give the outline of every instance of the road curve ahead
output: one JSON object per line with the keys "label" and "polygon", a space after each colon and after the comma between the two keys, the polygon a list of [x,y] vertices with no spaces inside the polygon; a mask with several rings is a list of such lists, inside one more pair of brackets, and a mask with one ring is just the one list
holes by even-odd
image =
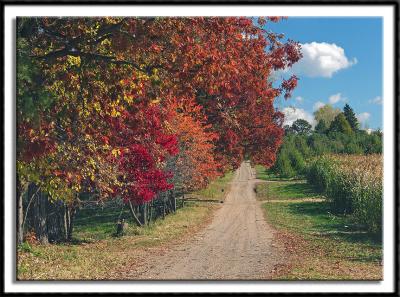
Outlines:
{"label": "road curve ahead", "polygon": [[134,277],[138,279],[177,280],[223,279],[227,280],[254,279],[268,279],[268,273],[273,269],[274,265],[282,262],[282,258],[277,247],[272,244],[274,230],[265,222],[260,204],[256,201],[254,192],[255,174],[249,163],[243,162],[235,174],[230,190],[222,207],[218,209],[211,224],[193,238],[163,255],[152,259],[152,267],[143,271]]}

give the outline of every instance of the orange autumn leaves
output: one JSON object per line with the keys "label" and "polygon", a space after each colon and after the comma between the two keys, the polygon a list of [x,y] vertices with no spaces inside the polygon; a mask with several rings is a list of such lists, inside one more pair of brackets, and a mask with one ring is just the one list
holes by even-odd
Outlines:
{"label": "orange autumn leaves", "polygon": [[201,107],[195,104],[194,100],[186,100],[186,105],[179,105],[176,99],[171,99],[168,103],[169,111],[172,119],[171,124],[172,130],[177,136],[179,140],[179,152],[176,157],[174,172],[179,176],[179,181],[181,189],[187,192],[203,188],[207,185],[209,181],[221,174],[220,166],[216,161],[214,155],[215,147],[214,142],[218,139],[218,135],[214,132],[210,132],[211,125],[206,123],[206,118],[201,115]]}

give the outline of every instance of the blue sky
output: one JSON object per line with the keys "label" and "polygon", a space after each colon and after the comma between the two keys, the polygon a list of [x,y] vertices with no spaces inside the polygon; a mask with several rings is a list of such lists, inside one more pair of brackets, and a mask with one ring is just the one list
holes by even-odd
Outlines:
{"label": "blue sky", "polygon": [[289,123],[298,118],[304,118],[310,121],[314,120],[312,114],[316,107],[330,102],[335,107],[342,109],[346,102],[352,107],[359,118],[363,128],[368,127],[373,129],[382,128],[382,35],[382,19],[377,17],[326,18],[291,17],[286,20],[276,23],[267,23],[267,29],[280,33],[284,33],[285,37],[302,43],[304,58],[287,73],[277,73],[278,76],[286,77],[293,72],[298,75],[300,79],[299,84],[293,93],[292,98],[286,101],[282,98],[276,100],[275,106],[284,112]]}

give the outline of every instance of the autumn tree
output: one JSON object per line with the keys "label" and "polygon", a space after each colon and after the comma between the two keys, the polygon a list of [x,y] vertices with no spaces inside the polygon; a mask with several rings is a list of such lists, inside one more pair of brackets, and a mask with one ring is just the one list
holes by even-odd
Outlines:
{"label": "autumn tree", "polygon": [[314,116],[316,121],[318,122],[322,120],[325,122],[326,127],[330,128],[329,127],[331,123],[335,118],[341,111],[337,108],[333,108],[332,105],[328,104],[325,105],[314,112]]}
{"label": "autumn tree", "polygon": [[215,142],[219,136],[215,133],[210,131],[212,125],[206,124],[207,120],[201,111],[201,107],[194,102],[189,100],[184,104],[180,103],[178,104],[176,98],[171,98],[167,105],[169,109],[168,111],[172,118],[171,127],[178,140],[179,153],[168,160],[168,169],[173,173],[172,182],[176,188],[181,191],[188,192],[203,188],[212,180],[220,174],[218,171],[219,166],[214,157]]}

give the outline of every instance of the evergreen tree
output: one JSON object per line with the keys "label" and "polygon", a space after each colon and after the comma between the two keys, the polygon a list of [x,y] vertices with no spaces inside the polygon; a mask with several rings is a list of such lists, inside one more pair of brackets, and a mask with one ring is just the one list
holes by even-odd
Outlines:
{"label": "evergreen tree", "polygon": [[359,128],[359,124],[355,114],[352,108],[346,103],[343,109],[343,111],[344,115],[351,127],[353,131],[357,131]]}

